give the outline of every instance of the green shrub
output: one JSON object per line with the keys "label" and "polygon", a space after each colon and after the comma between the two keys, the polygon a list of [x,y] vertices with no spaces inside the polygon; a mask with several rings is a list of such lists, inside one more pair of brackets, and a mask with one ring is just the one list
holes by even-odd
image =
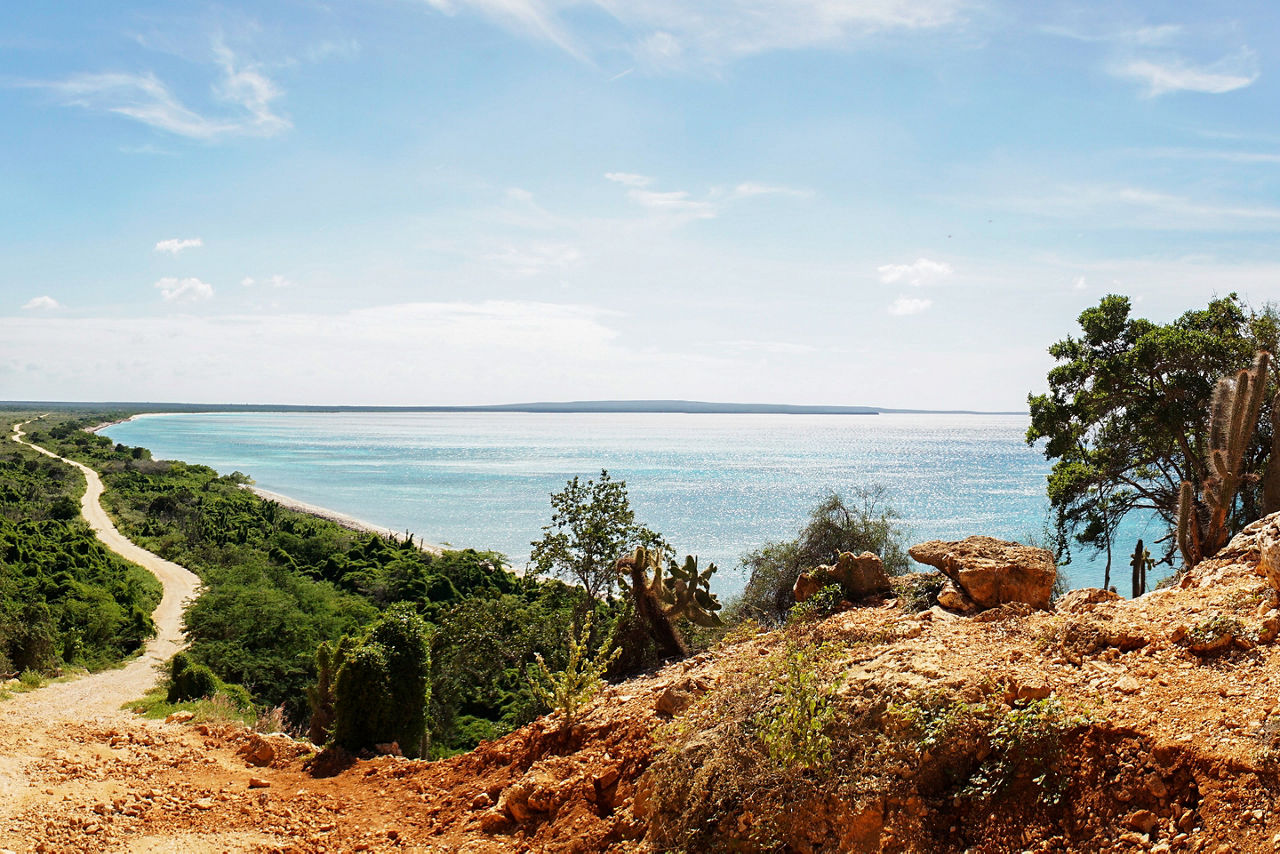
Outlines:
{"label": "green shrub", "polygon": [[170,670],[170,684],[167,696],[168,702],[178,702],[212,697],[218,691],[218,679],[208,667],[190,660],[186,653],[178,652],[171,661]]}
{"label": "green shrub", "polygon": [[775,661],[773,667],[773,681],[776,687],[776,699],[766,710],[757,715],[755,721],[760,739],[772,760],[785,768],[813,768],[832,763],[832,739],[828,731],[836,716],[835,694],[842,679],[825,678],[818,667],[834,656],[834,650],[826,645],[818,647],[789,647]]}
{"label": "green shrub", "polygon": [[536,669],[533,674],[533,690],[537,699],[553,711],[560,714],[563,728],[571,728],[579,710],[593,699],[604,684],[603,675],[620,653],[621,649],[615,649],[609,654],[602,653],[594,657],[588,656],[588,646],[591,635],[592,619],[588,613],[579,635],[569,634],[568,664],[563,671],[551,672],[540,653],[536,655]]}
{"label": "green shrub", "polygon": [[833,615],[839,611],[844,601],[843,588],[838,583],[824,586],[803,603],[798,603],[791,608],[787,616],[787,625],[791,626],[818,621]]}
{"label": "green shrub", "polygon": [[358,645],[348,652],[336,679],[333,736],[334,742],[349,750],[368,749],[378,744],[396,742],[407,757],[421,756],[426,750],[426,710],[429,697],[430,658],[428,626],[409,603],[398,603],[387,610]]}

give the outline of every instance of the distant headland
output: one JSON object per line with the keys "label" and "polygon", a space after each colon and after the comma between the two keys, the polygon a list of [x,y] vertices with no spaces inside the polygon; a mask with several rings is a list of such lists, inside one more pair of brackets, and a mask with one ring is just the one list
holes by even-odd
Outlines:
{"label": "distant headland", "polygon": [[287,404],[220,404],[153,402],[122,402],[10,401],[0,403],[3,408],[56,408],[60,410],[86,409],[140,412],[192,413],[209,412],[373,412],[476,413],[491,412],[530,413],[630,413],[842,415],[919,414],[992,415],[1026,415],[1027,411],[1000,411],[909,409],[861,406],[734,403],[679,400],[597,400],[476,405],[427,406],[313,405]]}

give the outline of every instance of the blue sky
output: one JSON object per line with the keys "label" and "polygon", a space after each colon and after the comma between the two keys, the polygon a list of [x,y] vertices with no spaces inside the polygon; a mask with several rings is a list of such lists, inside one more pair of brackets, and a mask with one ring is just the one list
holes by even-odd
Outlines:
{"label": "blue sky", "polygon": [[1139,313],[1161,321],[1234,289],[1256,305],[1280,296],[1279,7],[1272,3],[1009,3],[953,0],[393,0],[269,0],[251,3],[24,3],[0,8],[0,399],[426,404],[644,397],[1015,410],[1044,385],[1048,344],[1072,332],[1078,312],[1111,291],[1131,295]]}

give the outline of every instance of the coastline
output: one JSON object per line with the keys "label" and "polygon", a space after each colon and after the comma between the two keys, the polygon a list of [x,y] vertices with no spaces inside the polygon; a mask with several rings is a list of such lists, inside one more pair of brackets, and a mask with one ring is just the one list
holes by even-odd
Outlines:
{"label": "coastline", "polygon": [[[397,542],[403,542],[408,538],[408,534],[368,522],[331,509],[299,500],[283,494],[260,488],[252,484],[245,484],[241,487],[247,489],[265,500],[273,501],[286,509],[312,516],[330,522],[359,533],[371,533],[391,539]],[[115,425],[132,421],[145,415],[161,415],[166,413],[137,413],[126,418],[109,421],[83,429],[87,432],[94,433]],[[440,546],[415,539],[415,543],[420,550],[435,555],[440,555],[445,550]]]}
{"label": "coastline", "polygon": [[[372,533],[400,542],[406,541],[408,535],[383,526],[373,524],[334,510],[302,501],[283,494],[260,488],[252,484],[243,484],[242,488],[249,490],[259,497],[277,503],[286,509],[316,517],[359,533]],[[437,555],[443,554],[443,547],[421,541],[415,538],[414,542],[422,551]]]}

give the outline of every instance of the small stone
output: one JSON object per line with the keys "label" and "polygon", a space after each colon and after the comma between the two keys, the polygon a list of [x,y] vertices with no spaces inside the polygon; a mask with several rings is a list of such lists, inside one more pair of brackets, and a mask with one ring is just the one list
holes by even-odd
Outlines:
{"label": "small stone", "polygon": [[184,723],[194,719],[194,714],[188,710],[180,710],[172,713],[165,718],[165,723]]}
{"label": "small stone", "polygon": [[1133,676],[1126,675],[1119,678],[1115,683],[1115,688],[1119,691],[1126,694],[1137,694],[1141,689],[1141,685]]}
{"label": "small stone", "polygon": [[1151,810],[1142,809],[1134,812],[1129,815],[1126,820],[1126,826],[1135,831],[1145,834],[1150,834],[1158,823],[1158,818]]}
{"label": "small stone", "polygon": [[198,809],[203,810],[210,810],[214,807],[214,803],[212,799],[208,797],[202,798],[195,801],[193,805]]}
{"label": "small stone", "polygon": [[269,788],[271,785],[270,781],[260,777],[250,776],[248,783],[249,789]]}

